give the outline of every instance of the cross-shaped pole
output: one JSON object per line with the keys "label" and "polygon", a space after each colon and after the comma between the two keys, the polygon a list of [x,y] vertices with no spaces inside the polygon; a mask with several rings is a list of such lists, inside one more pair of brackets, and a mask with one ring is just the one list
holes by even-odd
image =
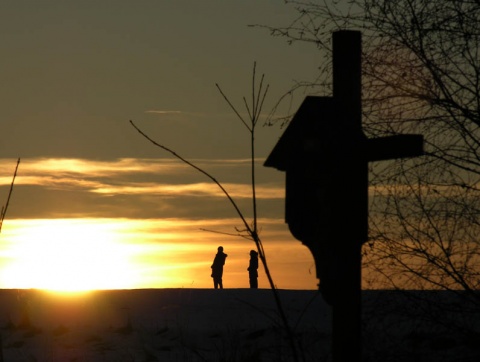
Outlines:
{"label": "cross-shaped pole", "polygon": [[311,251],[315,260],[320,289],[325,299],[332,307],[332,349],[334,362],[361,361],[361,247],[368,239],[368,162],[407,157],[414,157],[423,154],[423,137],[419,135],[401,135],[370,139],[365,136],[362,129],[361,76],[361,33],[357,31],[338,31],[333,33],[333,97],[307,97],[302,104],[277,144],[265,162],[265,167],[273,167],[286,172],[286,202],[285,219],[293,236],[304,243]]}

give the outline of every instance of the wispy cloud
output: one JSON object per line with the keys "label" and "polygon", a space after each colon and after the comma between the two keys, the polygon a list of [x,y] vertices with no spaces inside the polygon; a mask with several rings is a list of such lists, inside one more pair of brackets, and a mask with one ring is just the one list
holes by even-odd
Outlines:
{"label": "wispy cloud", "polygon": [[[19,170],[19,177],[26,175],[50,175],[53,177],[66,174],[81,174],[87,177],[93,177],[112,176],[127,173],[156,173],[160,172],[171,173],[178,173],[182,170],[189,169],[187,165],[181,163],[174,159],[141,159],[127,158],[111,160],[68,159],[66,158],[36,158],[30,159],[22,160]],[[11,160],[0,159],[0,177],[9,177],[8,168],[12,162]],[[11,173],[13,175],[13,167]]]}
{"label": "wispy cloud", "polygon": [[[225,195],[218,186],[211,183],[174,184],[139,183],[125,185],[103,185],[92,190],[93,192],[112,195],[115,194],[135,195],[145,194],[156,195],[190,197],[224,197]],[[223,185],[231,197],[236,198],[252,198],[251,186],[243,184],[227,184]],[[284,190],[280,187],[261,187],[256,188],[256,196],[260,199],[275,199],[284,197]]]}
{"label": "wispy cloud", "polygon": [[[56,158],[48,159],[41,158],[22,161],[15,183],[17,185],[34,186],[51,190],[83,191],[103,195],[163,195],[169,197],[222,197],[226,196],[214,182],[200,182],[195,179],[199,177],[192,168],[185,164],[174,159],[135,159],[129,158],[106,161],[79,159],[60,159]],[[244,176],[250,161],[245,159],[235,160],[194,160],[196,164],[203,168],[208,168],[222,173],[232,180],[221,183],[231,196],[235,198],[252,198],[251,186],[247,177],[246,182],[241,180],[234,181],[235,175]],[[257,183],[256,194],[259,199],[278,199],[284,196],[283,185],[273,183],[269,184]],[[11,161],[0,158],[0,185],[10,185],[13,177],[6,170]]]}
{"label": "wispy cloud", "polygon": [[201,117],[201,118],[205,117],[209,117],[213,116],[206,113],[196,112],[183,111],[179,110],[169,110],[155,109],[152,109],[144,111],[144,113],[149,114],[163,116],[179,116],[181,117],[176,117],[174,118],[188,119]]}
{"label": "wispy cloud", "polygon": [[185,113],[181,111],[171,110],[148,110],[144,112],[146,113],[150,113],[166,115],[171,114],[180,114]]}
{"label": "wispy cloud", "polygon": [[[192,171],[192,168],[179,160],[172,158],[151,158],[147,159],[137,158],[127,158],[108,160],[74,159],[65,158],[33,158],[22,160],[19,169],[19,176],[45,174],[55,176],[66,174],[81,174],[87,177],[111,176],[129,173],[147,173],[182,174],[187,170]],[[251,159],[192,159],[191,162],[201,168],[219,169],[224,168],[250,168]],[[11,180],[15,166],[17,160],[9,159],[0,159],[0,178]],[[257,164],[261,164],[265,160],[261,159],[256,159]]]}

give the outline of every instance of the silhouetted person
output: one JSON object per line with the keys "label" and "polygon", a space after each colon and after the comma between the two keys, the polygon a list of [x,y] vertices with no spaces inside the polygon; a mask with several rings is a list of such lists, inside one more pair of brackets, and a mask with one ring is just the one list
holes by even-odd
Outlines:
{"label": "silhouetted person", "polygon": [[217,254],[215,256],[213,263],[211,267],[212,271],[211,277],[213,278],[214,286],[215,289],[219,289],[217,288],[223,289],[223,284],[222,280],[223,272],[223,267],[225,263],[225,260],[227,256],[228,255],[223,252],[223,247],[219,245]]}
{"label": "silhouetted person", "polygon": [[258,254],[255,250],[251,250],[250,253],[250,257],[249,266],[247,269],[249,273],[249,276],[250,288],[254,288],[254,289],[258,288],[258,271],[257,273],[258,265]]}

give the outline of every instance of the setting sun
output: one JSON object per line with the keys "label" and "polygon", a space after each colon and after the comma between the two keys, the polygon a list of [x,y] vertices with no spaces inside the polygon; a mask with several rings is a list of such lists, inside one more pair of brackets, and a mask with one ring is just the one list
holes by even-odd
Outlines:
{"label": "setting sun", "polygon": [[135,269],[131,267],[126,247],[115,240],[115,232],[108,224],[96,223],[87,223],[74,219],[59,219],[55,220],[39,220],[27,227],[22,228],[16,235],[12,236],[12,245],[7,255],[11,262],[6,265],[3,274],[3,281],[5,285],[20,288],[34,288],[63,291],[76,291],[111,288],[127,288],[132,286],[134,282]]}
{"label": "setting sun", "polygon": [[[218,246],[223,244],[229,256],[225,269],[224,284],[230,288],[243,288],[249,285],[247,269],[250,249],[254,247],[253,243],[242,238],[230,237],[220,233],[205,232],[202,228],[212,230],[230,230],[236,219],[228,219],[215,221],[178,219],[145,219],[74,218],[68,219],[9,219],[2,229],[0,255],[0,289],[39,289],[66,292],[73,292],[106,289],[185,288],[212,288],[212,283],[210,266]],[[262,219],[262,236],[274,242],[266,242],[271,271],[281,288],[300,289],[316,289],[315,273],[312,269],[312,256],[300,242],[288,247],[285,243],[285,238],[290,237],[284,231],[286,227],[283,221]],[[269,287],[262,268],[259,268],[259,288]],[[290,267],[297,260],[301,260],[301,268]],[[299,272],[308,276],[299,278]]]}

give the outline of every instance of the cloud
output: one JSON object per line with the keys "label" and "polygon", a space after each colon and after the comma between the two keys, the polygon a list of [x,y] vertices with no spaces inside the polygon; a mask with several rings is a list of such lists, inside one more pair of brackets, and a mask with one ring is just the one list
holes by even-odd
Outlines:
{"label": "cloud", "polygon": [[[85,177],[103,177],[112,176],[129,173],[173,173],[178,174],[190,167],[174,159],[149,159],[127,158],[103,161],[101,160],[79,159],[63,158],[34,158],[30,159],[22,160],[18,172],[18,177],[37,175],[49,175],[52,177],[57,177],[68,174],[73,175],[82,175]],[[0,159],[0,176],[1,184],[5,184],[5,179],[10,179],[13,174],[13,167],[11,173],[7,171],[12,164],[12,161],[7,159]]]}
{"label": "cloud", "polygon": [[[176,110],[167,110],[155,109],[151,109],[149,110],[144,111],[144,113],[153,115],[164,116],[171,116],[178,120],[178,119],[185,120],[192,120],[192,118],[203,118],[207,117],[211,118],[213,116],[210,114],[198,112],[191,112]],[[217,114],[216,117],[220,117],[222,116]]]}
{"label": "cloud", "polygon": [[[65,158],[32,158],[21,160],[14,186],[26,185],[41,187],[49,189],[86,191],[98,194],[111,195],[140,195],[144,194],[191,197],[224,197],[223,193],[215,184],[183,162],[173,158],[125,158],[110,160],[101,160]],[[233,198],[251,198],[250,171],[251,159],[194,159],[190,161],[220,181]],[[279,199],[284,197],[284,184],[280,182],[267,182],[257,181],[256,190],[258,199]],[[10,186],[16,164],[16,159],[0,159],[0,186]],[[369,187],[370,194],[387,194],[388,188],[382,184]],[[260,166],[265,160],[259,158],[254,161]],[[258,167],[258,171],[262,171],[263,167]],[[278,174],[283,180],[283,173]],[[396,185],[397,189],[403,185]]]}
{"label": "cloud", "polygon": [[[140,194],[186,197],[225,197],[225,195],[218,186],[212,183],[173,184],[141,183],[131,183],[124,185],[105,185],[94,189],[91,191],[101,194],[122,194],[127,195]],[[243,184],[222,184],[232,198],[252,198],[251,186]],[[260,186],[256,188],[256,195],[258,199],[275,199],[284,197],[284,190],[280,187],[264,187]]]}
{"label": "cloud", "polygon": [[[12,211],[16,217],[51,215],[96,215],[203,215],[208,217],[230,209],[225,195],[215,183],[189,166],[175,159],[139,159],[129,158],[110,160],[39,158],[23,160],[20,165],[16,179]],[[249,204],[252,197],[252,190],[249,177],[250,161],[246,159],[219,159],[215,160],[199,159],[194,161],[197,165],[213,174],[236,202],[242,204]],[[256,188],[257,200],[265,200],[272,209],[278,209],[278,203],[284,198],[284,186],[282,182],[261,181],[259,176]],[[0,199],[5,198],[11,184],[15,163],[14,159],[0,159]]]}
{"label": "cloud", "polygon": [[146,113],[150,113],[166,115],[175,114],[180,114],[185,113],[181,111],[169,110],[148,110],[144,112]]}

